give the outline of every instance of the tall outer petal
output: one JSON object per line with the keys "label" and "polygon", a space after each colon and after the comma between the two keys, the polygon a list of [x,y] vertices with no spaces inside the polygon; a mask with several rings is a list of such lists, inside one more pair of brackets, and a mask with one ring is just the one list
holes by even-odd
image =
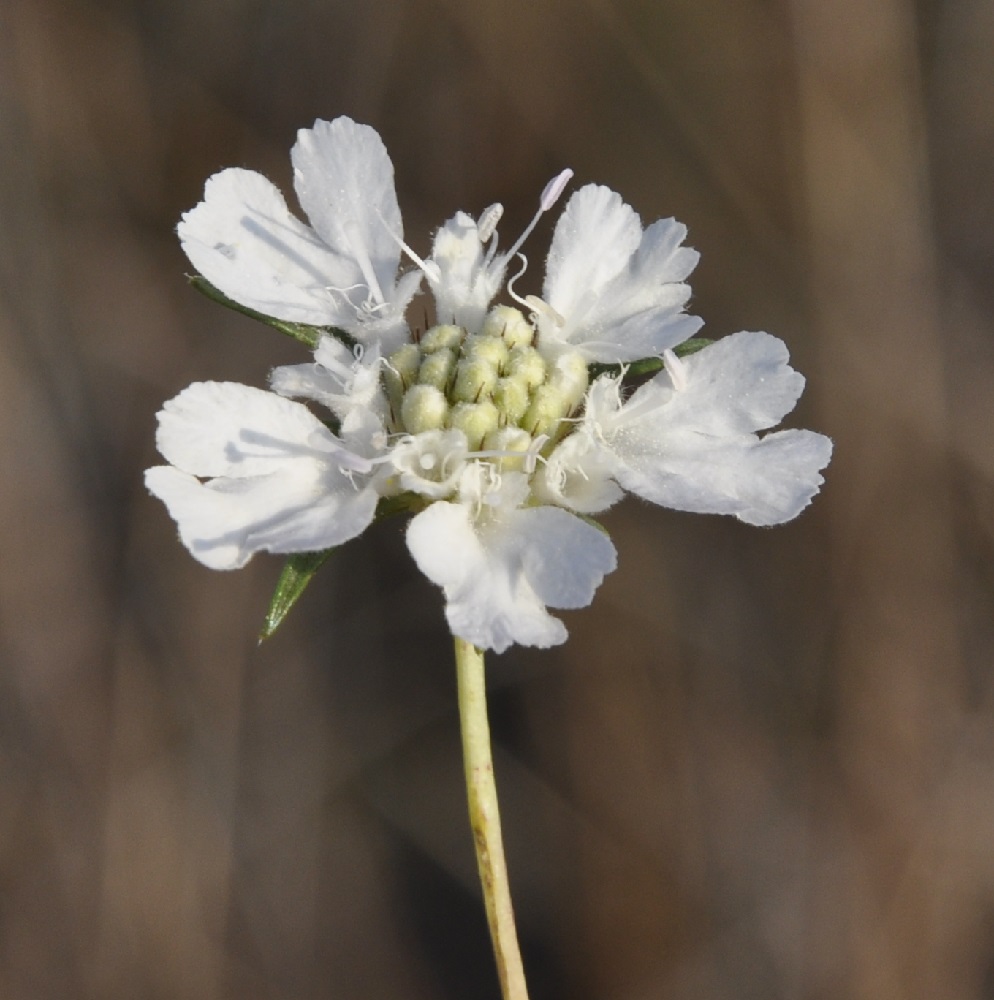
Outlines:
{"label": "tall outer petal", "polygon": [[333,294],[329,289],[349,287],[362,277],[354,262],[324,244],[313,230],[293,216],[279,190],[264,177],[250,170],[230,168],[212,176],[206,183],[203,201],[184,215],[177,229],[183,249],[196,270],[227,296],[242,305],[288,322],[345,326],[355,323],[355,309],[340,295]]}
{"label": "tall outer petal", "polygon": [[393,165],[383,143],[375,129],[357,123],[346,117],[340,117],[331,122],[318,120],[312,129],[301,129],[291,153],[297,196],[313,227],[333,251],[358,262],[368,258],[385,301],[391,301],[400,255],[399,240],[403,240],[403,226],[395,191]]}
{"label": "tall outer petal", "polygon": [[575,348],[592,361],[627,361],[658,354],[692,336],[703,323],[682,311],[691,293],[684,281],[696,265],[699,254],[681,245],[687,229],[672,219],[657,221],[643,232],[638,215],[614,192],[603,186],[587,185],[573,195],[558,222],[548,258],[543,297],[553,312],[538,314],[543,343],[548,350]]}
{"label": "tall outer petal", "polygon": [[[231,383],[198,383],[185,390],[160,411],[159,448],[172,465],[147,469],[146,484],[151,493],[163,501],[178,525],[181,540],[195,558],[213,569],[241,568],[255,552],[263,550],[282,553],[314,550],[340,544],[362,532],[373,518],[378,497],[374,486],[362,482],[372,463],[350,451],[302,405],[264,391]],[[201,483],[197,477],[213,477]]]}
{"label": "tall outer petal", "polygon": [[416,516],[408,526],[407,539],[409,549],[422,572],[443,589],[447,600],[446,616],[453,633],[479,647],[501,652],[513,643],[546,647],[564,642],[568,635],[562,623],[547,613],[546,606],[575,609],[589,604],[604,575],[616,567],[616,553],[610,540],[597,529],[559,508],[545,507],[501,511],[494,521],[480,528],[474,523],[470,506],[438,501]]}

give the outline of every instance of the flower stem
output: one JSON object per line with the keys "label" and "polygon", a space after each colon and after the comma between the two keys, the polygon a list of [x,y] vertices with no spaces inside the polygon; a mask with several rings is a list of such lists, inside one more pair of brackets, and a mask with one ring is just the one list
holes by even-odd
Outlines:
{"label": "flower stem", "polygon": [[464,640],[455,638],[455,650],[462,743],[470,820],[492,942],[504,1000],[527,1000],[528,996],[517,939],[501,833],[488,723],[483,652]]}

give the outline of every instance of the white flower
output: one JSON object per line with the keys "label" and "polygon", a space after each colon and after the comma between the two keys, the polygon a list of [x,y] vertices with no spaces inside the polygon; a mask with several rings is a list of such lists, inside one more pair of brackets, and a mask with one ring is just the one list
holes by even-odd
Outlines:
{"label": "white flower", "polygon": [[731,514],[752,525],[773,525],[793,519],[810,501],[823,482],[820,472],[830,460],[832,445],[828,437],[806,430],[784,430],[760,437],[756,432],[774,426],[793,408],[803,389],[804,377],[789,367],[785,344],[766,333],[743,332],[725,338],[681,360],[669,355],[666,369],[622,402],[619,377],[603,376],[590,387],[582,427],[550,456],[546,474],[562,503],[579,510],[592,513],[614,501],[607,482],[612,479],[631,492],[662,505],[685,511]]}
{"label": "white flower", "polygon": [[311,228],[299,221],[289,210],[279,190],[260,174],[244,169],[227,169],[208,179],[204,200],[184,216],[177,230],[185,252],[199,272],[234,302],[285,321],[340,327],[364,342],[377,343],[384,349],[396,347],[410,336],[403,313],[421,281],[418,271],[396,278],[404,230],[394,188],[392,163],[376,130],[342,117],[332,122],[316,121],[314,128],[301,130],[291,154],[297,198],[310,219]]}
{"label": "white flower", "polygon": [[[241,304],[281,319],[343,328],[360,342],[353,350],[329,336],[320,341],[311,363],[275,368],[269,392],[228,383],[194,383],[159,413],[158,448],[169,464],[148,470],[145,481],[177,521],[182,541],[196,558],[215,569],[240,567],[258,550],[287,553],[321,550],[354,538],[374,519],[378,504],[415,513],[406,533],[409,550],[424,574],[443,589],[452,633],[478,646],[501,652],[514,642],[545,647],[566,640],[566,627],[546,609],[585,607],[617,559],[607,535],[580,516],[604,511],[628,492],[676,509],[731,514],[752,524],[776,524],[796,516],[819,488],[832,443],[811,431],[787,430],[760,435],[792,409],[804,385],[780,341],[763,333],[739,333],[679,360],[672,350],[698,330],[701,321],[684,313],[696,252],[682,246],[687,231],[671,219],[643,228],[637,214],[608,188],[587,185],[571,198],[555,229],[541,298],[513,290],[528,264],[505,284],[508,264],[543,213],[551,209],[572,174],[566,170],[548,183],[533,221],[507,251],[498,252],[499,204],[474,217],[460,211],[436,232],[431,257],[423,262],[404,244],[389,158],[374,130],[341,118],[301,132],[293,152],[296,192],[315,229],[296,221],[273,186],[249,170],[225,171],[208,181],[206,200],[186,216],[178,231],[191,260],[215,286]],[[662,355],[666,368],[628,396],[621,375],[603,375],[589,385],[589,362],[620,363]],[[432,291],[438,324],[413,340],[403,314],[423,275]],[[327,426],[303,404],[284,397],[298,397],[331,411]],[[396,279],[401,249],[419,269]],[[502,289],[529,313],[493,302]]]}

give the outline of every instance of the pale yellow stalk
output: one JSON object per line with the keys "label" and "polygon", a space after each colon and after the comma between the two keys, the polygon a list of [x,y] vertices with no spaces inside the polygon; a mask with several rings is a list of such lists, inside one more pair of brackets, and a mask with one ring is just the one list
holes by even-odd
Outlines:
{"label": "pale yellow stalk", "polygon": [[501,833],[487,712],[484,661],[483,651],[456,637],[455,643],[460,721],[470,821],[493,947],[504,1000],[527,1000],[527,988],[517,939]]}

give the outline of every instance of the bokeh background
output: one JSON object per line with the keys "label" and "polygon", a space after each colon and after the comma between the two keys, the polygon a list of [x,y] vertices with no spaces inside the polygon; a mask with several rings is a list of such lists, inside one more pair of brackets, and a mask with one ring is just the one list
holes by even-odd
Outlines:
{"label": "bokeh background", "polygon": [[[143,492],[158,406],[194,379],[263,383],[271,366],[303,358],[296,345],[193,292],[172,228],[216,169],[247,165],[290,190],[289,150],[298,127],[345,113],[379,128],[393,156],[409,241],[425,253],[434,227],[454,212],[505,202],[505,235],[524,225],[546,180],[564,166],[622,192],[647,221],[675,214],[701,253],[693,305],[711,336],[762,328],[783,336],[810,384],[790,423],[831,434],[837,447],[824,492],[796,523],[767,531],[628,501],[605,518],[621,557],[590,609],[567,615],[571,641],[550,653],[516,649],[490,662],[497,763],[511,873],[533,1000],[969,1000],[994,997],[994,8],[985,0],[3,0],[0,36],[0,996],[14,1000],[340,1000],[496,998],[497,992],[464,812],[451,660],[439,593],[412,568],[399,523],[385,523],[336,554],[281,632],[260,649],[254,640],[280,561],[262,556],[238,574],[210,573],[186,555],[163,508]],[[551,222],[529,244],[539,256]]]}

